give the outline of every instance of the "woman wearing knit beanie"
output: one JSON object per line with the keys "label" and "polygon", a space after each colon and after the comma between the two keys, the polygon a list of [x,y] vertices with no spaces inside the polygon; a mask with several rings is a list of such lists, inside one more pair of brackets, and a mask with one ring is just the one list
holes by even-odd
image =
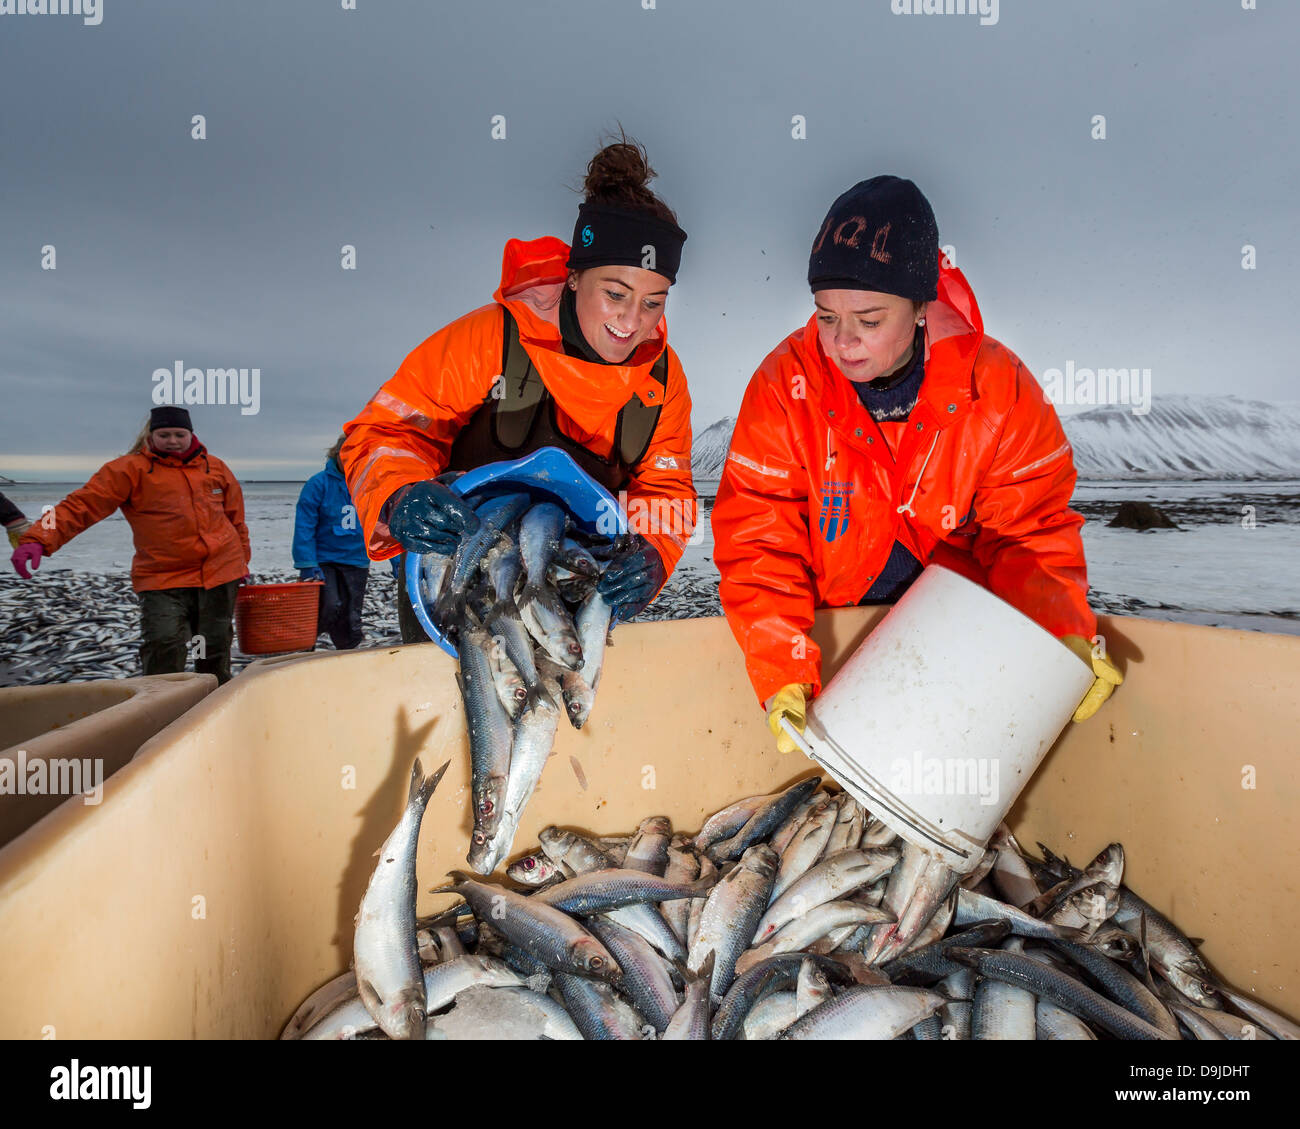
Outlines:
{"label": "woman wearing knit beanie", "polygon": [[1070,447],[1053,408],[1028,370],[1010,350],[986,334],[974,294],[962,273],[942,258],[933,210],[915,183],[893,176],[879,176],[855,185],[836,200],[813,238],[808,277],[816,308],[811,318],[768,355],[748,384],[712,516],[722,605],[745,656],[749,675],[783,753],[794,745],[778,724],[786,716],[802,731],[807,699],[821,690],[820,650],[807,636],[817,607],[894,602],[931,561],[979,582],[1053,633],[1094,668],[1095,683],[1074,718],[1090,717],[1122,678],[1109,661],[1090,655],[1097,622],[1087,603],[1086,567],[1079,531],[1084,519],[1068,507],[1076,477]]}
{"label": "woman wearing knit beanie", "polygon": [[[671,209],[647,186],[654,174],[640,145],[623,138],[599,150],[589,164],[571,243],[552,237],[507,241],[495,301],[451,323],[419,345],[353,421],[346,425],[341,459],[372,559],[382,560],[404,551],[449,553],[479,525],[475,512],[438,477],[553,446],[567,451],[579,466],[616,496],[624,490],[635,534],[630,546],[606,568],[598,588],[620,618],[631,618],[657,594],[679,559],[695,521],[696,496],[691,475],[690,399],[682,367],[668,343],[664,309],[686,238]],[[404,642],[426,638],[399,588],[399,615]],[[671,520],[637,523],[635,515],[669,513]]]}
{"label": "woman wearing knit beanie", "polygon": [[183,672],[193,649],[195,671],[215,674],[221,684],[231,679],[230,657],[235,596],[248,571],[250,552],[241,485],[223,461],[210,454],[194,434],[188,409],[166,404],[152,409],[147,423],[126,455],[106,463],[95,475],[27,529],[10,559],[20,578],[30,579],[42,560],[94,524],[121,509],[132,530],[135,550],[131,577],[141,612],[141,660],[144,675]]}

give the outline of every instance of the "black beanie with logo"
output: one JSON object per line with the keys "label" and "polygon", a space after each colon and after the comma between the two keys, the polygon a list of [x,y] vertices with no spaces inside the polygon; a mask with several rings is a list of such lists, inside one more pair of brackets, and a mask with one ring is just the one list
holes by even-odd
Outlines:
{"label": "black beanie with logo", "polygon": [[818,231],[810,256],[808,282],[813,292],[830,289],[848,289],[881,292],[925,303],[937,299],[939,241],[937,225],[930,203],[912,181],[886,174],[860,182],[836,199]]}

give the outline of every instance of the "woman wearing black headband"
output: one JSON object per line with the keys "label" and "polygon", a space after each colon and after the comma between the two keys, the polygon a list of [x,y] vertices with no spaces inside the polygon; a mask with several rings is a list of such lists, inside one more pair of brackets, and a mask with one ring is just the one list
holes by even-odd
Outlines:
{"label": "woman wearing black headband", "polygon": [[[691,476],[690,398],[681,365],[667,343],[663,311],[686,237],[669,208],[646,186],[654,175],[640,146],[623,139],[600,150],[589,164],[571,246],[554,237],[506,243],[496,299],[438,331],[415,349],[346,429],[341,458],[372,560],[387,559],[402,551],[451,553],[462,536],[478,528],[475,514],[438,476],[524,455],[543,446],[559,447],[625,504],[634,533],[632,546],[605,571],[599,589],[624,620],[641,611],[662,587],[694,527],[696,496]],[[405,602],[398,599],[405,641],[424,637]]]}

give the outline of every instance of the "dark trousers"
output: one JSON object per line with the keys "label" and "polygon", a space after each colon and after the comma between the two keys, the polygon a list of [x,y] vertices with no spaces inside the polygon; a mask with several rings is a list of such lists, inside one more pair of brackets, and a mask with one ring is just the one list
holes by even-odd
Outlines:
{"label": "dark trousers", "polygon": [[325,577],[321,595],[318,631],[327,633],[337,650],[356,648],[363,641],[362,614],[369,572],[368,568],[339,564],[321,563],[320,567]]}
{"label": "dark trousers", "polygon": [[405,578],[406,553],[401,553],[397,578],[398,623],[403,644],[427,642],[431,641],[411,606],[406,587]]}
{"label": "dark trousers", "polygon": [[239,581],[232,581],[210,589],[191,587],[144,591],[137,594],[141,615],[142,640],[140,658],[145,675],[183,672],[192,653],[196,672],[215,674],[222,685],[231,679],[230,654],[233,634],[232,619]]}

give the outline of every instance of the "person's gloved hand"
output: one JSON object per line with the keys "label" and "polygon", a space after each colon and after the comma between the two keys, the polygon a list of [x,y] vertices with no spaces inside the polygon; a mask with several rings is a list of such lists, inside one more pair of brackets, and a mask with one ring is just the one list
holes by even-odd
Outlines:
{"label": "person's gloved hand", "polygon": [[597,591],[606,602],[614,608],[616,619],[621,622],[633,618],[645,608],[664,584],[667,574],[662,560],[656,549],[639,535],[634,535],[628,548],[613,559],[602,575],[597,585]]}
{"label": "person's gloved hand", "polygon": [[787,684],[769,699],[767,705],[767,720],[769,728],[777,739],[778,752],[789,753],[796,749],[797,745],[781,726],[781,718],[788,718],[796,730],[803,734],[806,724],[806,702],[812,691],[811,684]]}
{"label": "person's gloved hand", "polygon": [[1062,642],[1090,667],[1096,679],[1073,715],[1073,721],[1080,722],[1092,717],[1123,680],[1123,675],[1107,657],[1095,653],[1091,642],[1080,635],[1068,635],[1061,638]]}
{"label": "person's gloved hand", "polygon": [[24,579],[31,579],[31,571],[38,569],[43,556],[43,549],[39,542],[29,541],[20,544],[11,556],[11,562],[19,576]]}
{"label": "person's gloved hand", "polygon": [[437,553],[450,556],[455,552],[463,535],[471,535],[479,529],[480,521],[469,502],[442,482],[429,480],[404,486],[394,495],[388,520],[389,529],[395,539],[408,551],[419,553]]}
{"label": "person's gloved hand", "polygon": [[324,581],[324,574],[322,569],[315,566],[300,569],[300,581]]}

